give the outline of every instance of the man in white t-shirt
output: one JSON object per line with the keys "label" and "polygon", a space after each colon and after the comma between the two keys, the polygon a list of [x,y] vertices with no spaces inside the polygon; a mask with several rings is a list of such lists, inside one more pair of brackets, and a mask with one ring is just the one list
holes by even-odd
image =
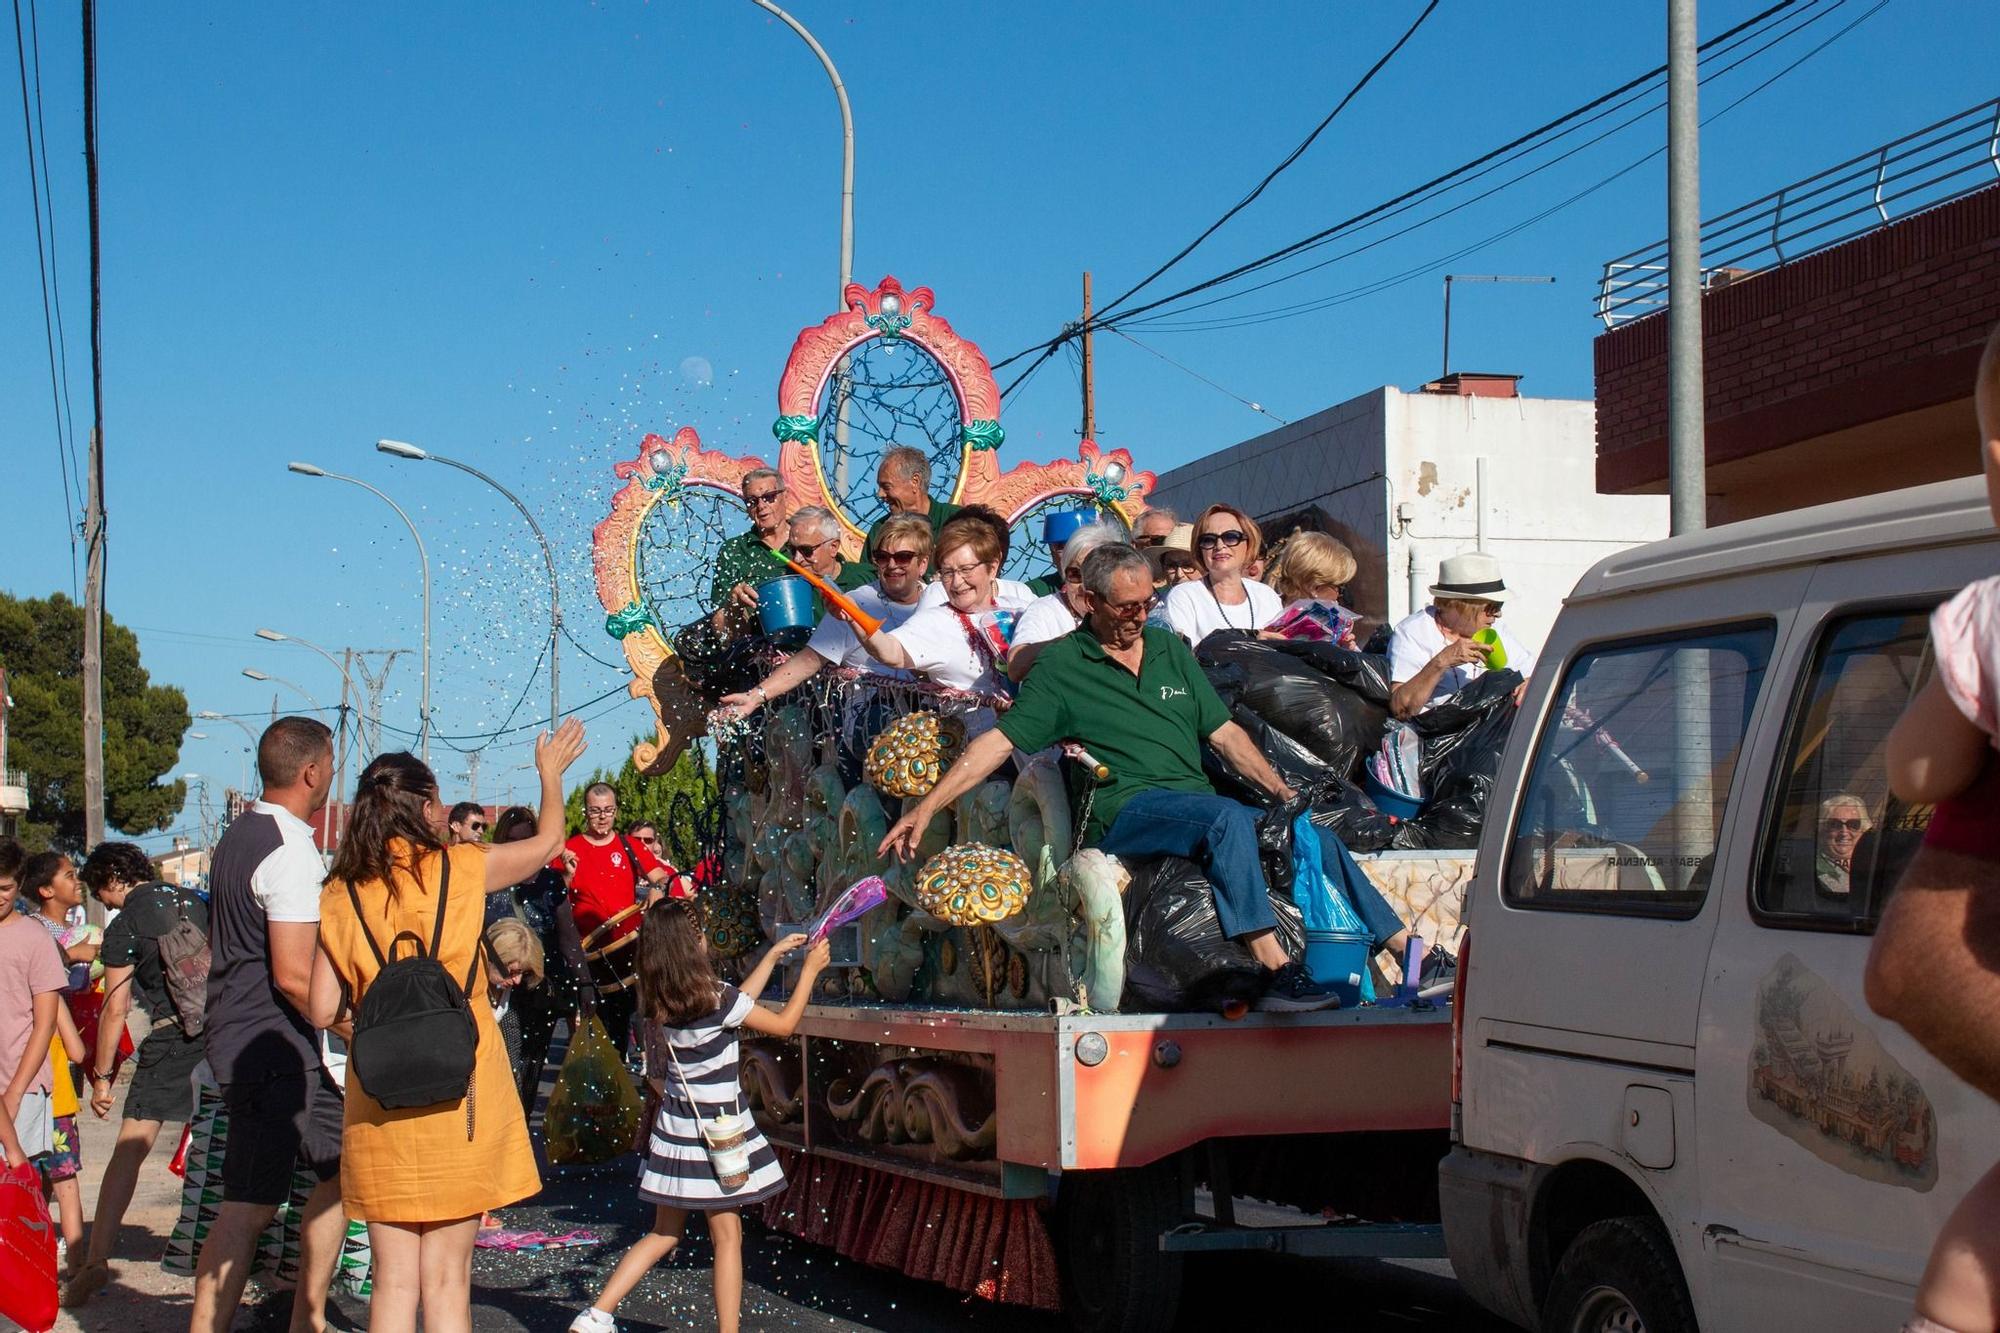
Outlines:
{"label": "man in white t-shirt", "polygon": [[[1438,580],[1429,590],[1435,602],[1395,625],[1390,642],[1391,713],[1400,720],[1412,717],[1467,686],[1491,668],[1516,670],[1524,679],[1516,695],[1517,705],[1536,660],[1534,651],[1518,641],[1499,621],[1507,593],[1497,560],[1483,552],[1471,552],[1442,560]],[[1489,629],[1499,638],[1496,646],[1479,641],[1475,636]]]}
{"label": "man in white t-shirt", "polygon": [[[881,620],[885,629],[896,629],[918,609],[923,577],[931,553],[932,537],[928,519],[922,514],[894,514],[875,528],[873,548],[866,555],[878,573],[875,582],[853,590],[848,596],[866,613]],[[908,679],[908,672],[882,666],[864,649],[847,621],[837,614],[827,614],[806,644],[751,691],[724,696],[720,706],[740,718],[797,687],[829,664],[870,671],[891,678]]]}

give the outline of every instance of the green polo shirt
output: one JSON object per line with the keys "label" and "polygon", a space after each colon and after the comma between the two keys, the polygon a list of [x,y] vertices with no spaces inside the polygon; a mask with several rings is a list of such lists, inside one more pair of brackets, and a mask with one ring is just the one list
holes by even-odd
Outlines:
{"label": "green polo shirt", "polygon": [[791,572],[780,553],[765,545],[753,529],[726,539],[718,550],[708,603],[711,609],[721,605],[738,583],[748,583],[753,587]]}
{"label": "green polo shirt", "polygon": [[1046,647],[1036,659],[1013,706],[999,717],[998,728],[1018,749],[1031,753],[1068,739],[1076,741],[1111,770],[1109,780],[1097,789],[1085,835],[1086,843],[1100,842],[1124,804],[1135,794],[1148,788],[1208,794],[1214,790],[1201,769],[1201,742],[1231,718],[1185,642],[1170,631],[1149,626],[1142,631],[1143,654],[1137,676],[1109,657],[1088,624]]}
{"label": "green polo shirt", "polygon": [[[855,564],[862,570],[860,581],[864,583],[872,581],[877,575],[871,559],[880,529],[890,516],[886,515],[874,524],[867,533],[861,559]],[[928,519],[934,542],[945,522],[960,511],[960,506],[931,497]]]}

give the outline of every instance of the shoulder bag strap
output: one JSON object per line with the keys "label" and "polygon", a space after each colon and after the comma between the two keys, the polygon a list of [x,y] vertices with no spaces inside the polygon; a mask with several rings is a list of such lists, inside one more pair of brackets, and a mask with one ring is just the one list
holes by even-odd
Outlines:
{"label": "shoulder bag strap", "polygon": [[434,959],[438,958],[442,940],[447,909],[450,874],[450,857],[448,848],[440,848],[441,865],[439,897],[436,920],[429,952],[429,956]]}
{"label": "shoulder bag strap", "polygon": [[629,868],[632,875],[635,898],[635,902],[640,895],[643,887],[642,878],[637,862],[635,850],[626,835],[621,833],[616,836],[625,852]]}
{"label": "shoulder bag strap", "polygon": [[388,962],[366,924],[361,902],[354,884],[350,880],[345,886],[356,916],[357,923],[371,952],[378,962],[378,969],[387,967]]}
{"label": "shoulder bag strap", "polygon": [[[661,1034],[661,1042],[666,1048],[682,1087],[684,1096],[699,1126],[702,1119],[700,1108],[693,1095],[692,1090],[677,1055],[670,1033],[663,1030]],[[736,1114],[738,1103],[731,1101],[732,1114]]]}

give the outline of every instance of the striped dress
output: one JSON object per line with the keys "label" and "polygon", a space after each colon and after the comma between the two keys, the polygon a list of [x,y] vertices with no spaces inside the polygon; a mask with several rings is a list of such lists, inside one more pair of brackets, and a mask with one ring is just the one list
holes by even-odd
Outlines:
{"label": "striped dress", "polygon": [[[784,1190],[786,1181],[774,1152],[750,1116],[738,1082],[738,1029],[754,1004],[750,997],[725,983],[715,1011],[688,1027],[671,1027],[644,1019],[648,1075],[662,1094],[640,1180],[640,1198],[653,1204],[698,1211],[733,1209],[773,1197]],[[717,1180],[682,1083],[683,1073],[704,1121],[733,1109],[747,1119],[750,1177],[739,1189],[725,1192]]]}

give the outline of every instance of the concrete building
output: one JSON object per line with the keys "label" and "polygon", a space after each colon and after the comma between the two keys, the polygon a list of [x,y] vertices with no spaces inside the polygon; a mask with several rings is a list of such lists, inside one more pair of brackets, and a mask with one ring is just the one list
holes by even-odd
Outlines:
{"label": "concrete building", "polygon": [[[1712,525],[1979,472],[1972,390],[1980,349],[2000,309],[2000,99],[1970,109],[1709,220],[1703,225],[1703,311],[1708,519]],[[1664,493],[1667,474],[1664,243],[1606,264],[1599,311],[1608,327],[1595,341],[1599,489],[1610,494]]]}
{"label": "concrete building", "polygon": [[1230,501],[1250,512],[1271,539],[1304,529],[1327,531],[1351,547],[1360,565],[1347,602],[1371,621],[1396,620],[1431,601],[1428,591],[1443,557],[1482,548],[1499,558],[1511,592],[1507,623],[1523,638],[1539,645],[1579,575],[1602,556],[1667,534],[1668,512],[1665,497],[1599,495],[1594,406],[1590,401],[1520,397],[1514,376],[1456,373],[1410,394],[1388,385],[1163,474],[1151,498],[1190,520],[1211,502]]}

